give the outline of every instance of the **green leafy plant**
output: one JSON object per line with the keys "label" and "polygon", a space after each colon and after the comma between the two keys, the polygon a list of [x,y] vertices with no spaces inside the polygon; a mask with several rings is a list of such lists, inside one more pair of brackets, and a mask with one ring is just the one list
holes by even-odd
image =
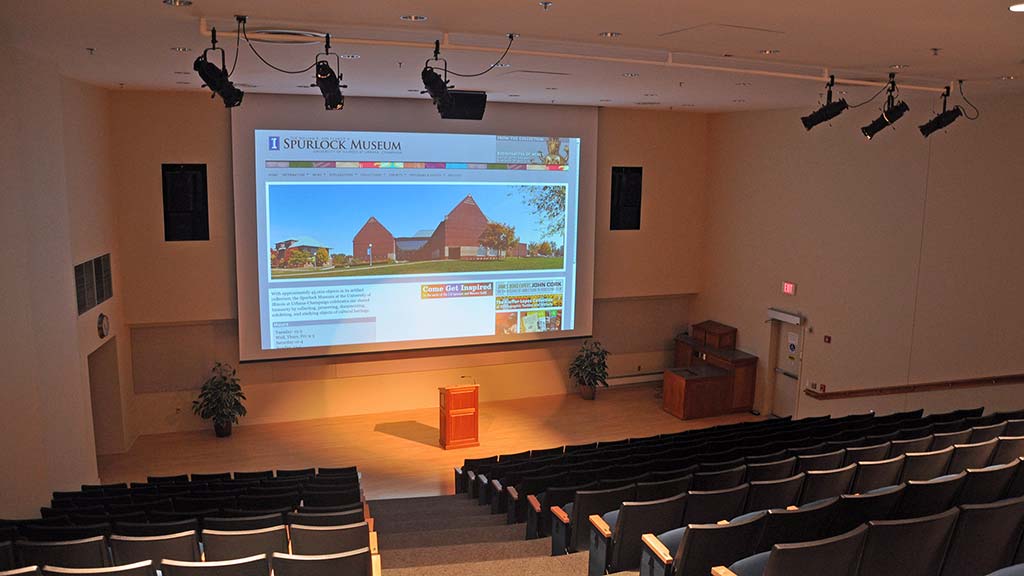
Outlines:
{"label": "green leafy plant", "polygon": [[212,370],[212,375],[205,382],[202,387],[198,398],[193,401],[192,407],[194,413],[204,419],[211,419],[216,427],[230,429],[230,425],[238,422],[239,417],[247,415],[247,411],[242,401],[246,399],[241,387],[236,370],[229,364],[217,362]]}
{"label": "green leafy plant", "polygon": [[597,340],[587,340],[581,347],[569,368],[569,374],[577,386],[595,388],[599,385],[607,387],[608,370],[607,365],[607,357],[610,353]]}

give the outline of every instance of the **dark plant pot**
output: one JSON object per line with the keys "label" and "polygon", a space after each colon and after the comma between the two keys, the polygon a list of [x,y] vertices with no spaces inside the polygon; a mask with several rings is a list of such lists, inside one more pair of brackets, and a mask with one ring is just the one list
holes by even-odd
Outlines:
{"label": "dark plant pot", "polygon": [[232,433],[232,423],[229,421],[224,423],[216,422],[214,424],[214,429],[216,437],[229,437]]}
{"label": "dark plant pot", "polygon": [[596,386],[579,385],[579,392],[582,399],[589,400],[594,400],[596,395]]}

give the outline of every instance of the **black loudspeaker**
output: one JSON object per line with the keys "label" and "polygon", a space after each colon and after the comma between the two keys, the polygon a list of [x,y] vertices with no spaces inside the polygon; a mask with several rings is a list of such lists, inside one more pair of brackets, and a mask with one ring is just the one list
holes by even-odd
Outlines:
{"label": "black loudspeaker", "polygon": [[640,230],[642,188],[642,167],[616,167],[612,167],[611,211],[610,230]]}
{"label": "black loudspeaker", "polygon": [[441,112],[441,117],[445,119],[454,119],[481,120],[484,114],[487,100],[486,92],[480,91],[456,90],[449,90],[452,100],[451,106],[446,110]]}
{"label": "black loudspeaker", "polygon": [[204,241],[209,239],[207,184],[207,172],[205,164],[162,164],[164,223],[165,241]]}

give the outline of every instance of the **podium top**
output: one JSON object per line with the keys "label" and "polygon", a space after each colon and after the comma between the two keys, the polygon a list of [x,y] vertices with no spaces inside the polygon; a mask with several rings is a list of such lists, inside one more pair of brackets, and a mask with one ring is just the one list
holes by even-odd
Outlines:
{"label": "podium top", "polygon": [[440,391],[444,391],[448,390],[453,391],[464,389],[480,388],[478,384],[473,384],[471,385],[447,386],[439,386],[438,389]]}

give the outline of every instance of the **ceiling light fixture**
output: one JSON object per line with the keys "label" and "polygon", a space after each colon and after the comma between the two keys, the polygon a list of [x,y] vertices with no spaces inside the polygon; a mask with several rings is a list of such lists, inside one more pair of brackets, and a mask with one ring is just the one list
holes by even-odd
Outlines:
{"label": "ceiling light fixture", "polygon": [[625,73],[623,73],[623,77],[630,78],[637,78],[641,75],[639,73],[629,72]]}
{"label": "ceiling light fixture", "polygon": [[620,32],[610,31],[604,31],[606,32],[601,32],[600,31],[599,36],[605,38],[616,38],[621,36],[622,34]]}
{"label": "ceiling light fixture", "polygon": [[1010,6],[1009,9],[1012,12],[1020,13],[1024,13],[1024,3],[1018,3]]}
{"label": "ceiling light fixture", "polygon": [[826,103],[817,110],[808,115],[801,118],[802,123],[808,131],[820,124],[831,120],[838,116],[849,107],[845,99],[840,99],[833,102],[833,88],[835,84],[835,79],[834,75],[830,75],[827,85],[826,99]]}
{"label": "ceiling light fixture", "polygon": [[163,4],[174,7],[187,7],[193,4],[193,0],[163,0]]}
{"label": "ceiling light fixture", "polygon": [[400,20],[408,22],[423,22],[427,20],[427,16],[419,15],[401,15]]}
{"label": "ceiling light fixture", "polygon": [[892,70],[902,70],[910,67],[910,65],[904,64],[893,64],[888,67]]}
{"label": "ceiling light fixture", "polygon": [[889,79],[887,99],[880,116],[873,121],[869,125],[862,127],[861,130],[865,137],[870,140],[885,128],[893,124],[901,118],[905,113],[909,111],[909,106],[903,101],[897,102],[895,99],[898,92],[894,73],[889,73]]}
{"label": "ceiling light fixture", "polygon": [[544,0],[538,3],[546,13],[553,5],[553,2]]}
{"label": "ceiling light fixture", "polygon": [[325,52],[317,55],[315,65],[315,85],[320,89],[326,110],[340,110],[344,108],[344,97],[340,89],[348,87],[341,84],[340,59],[338,55],[334,54],[338,71],[337,75],[327,61],[320,56],[330,57],[330,33],[325,36]]}
{"label": "ceiling light fixture", "polygon": [[766,55],[775,55],[780,53],[781,51],[778,49],[765,49],[760,51],[761,54]]}
{"label": "ceiling light fixture", "polygon": [[360,58],[361,56],[358,54],[334,54],[340,59],[351,60],[355,60]]}
{"label": "ceiling light fixture", "polygon": [[[201,77],[205,86],[209,87],[214,94],[220,96],[227,108],[235,107],[240,105],[245,94],[235,86],[229,79],[229,75],[226,67],[224,50],[216,47],[216,31],[214,27],[211,32],[211,47],[204,50],[202,54],[194,62],[193,68]],[[219,51],[221,56],[221,68],[208,61],[207,54],[212,51]]]}
{"label": "ceiling light fixture", "polygon": [[1004,75],[999,78],[999,80],[1006,81],[1011,81],[1016,79],[1016,77],[1012,75]]}
{"label": "ceiling light fixture", "polygon": [[187,47],[171,47],[171,50],[178,53],[186,53],[191,51],[191,48]]}

